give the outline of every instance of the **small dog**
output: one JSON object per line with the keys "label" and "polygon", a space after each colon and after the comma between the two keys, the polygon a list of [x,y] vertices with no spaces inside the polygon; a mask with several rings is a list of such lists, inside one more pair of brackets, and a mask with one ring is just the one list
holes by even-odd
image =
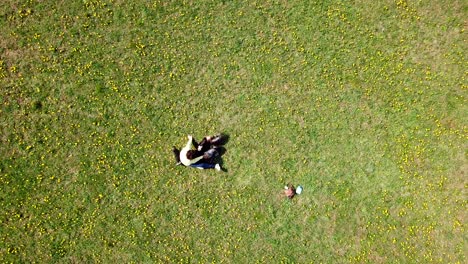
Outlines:
{"label": "small dog", "polygon": [[286,196],[290,199],[292,199],[296,194],[296,188],[291,184],[287,184],[289,185],[285,186],[285,190],[284,192]]}

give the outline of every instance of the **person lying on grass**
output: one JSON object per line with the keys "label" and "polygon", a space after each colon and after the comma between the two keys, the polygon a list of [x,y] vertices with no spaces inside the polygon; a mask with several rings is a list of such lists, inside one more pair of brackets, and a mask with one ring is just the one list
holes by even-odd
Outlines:
{"label": "person lying on grass", "polygon": [[220,156],[223,149],[219,144],[222,143],[222,135],[219,135],[211,137],[205,137],[200,144],[195,141],[191,135],[188,135],[188,141],[185,147],[179,151],[177,148],[173,147],[173,151],[178,162],[178,164],[183,164],[183,165],[201,169],[211,169],[213,168],[219,171],[221,170],[220,164],[215,162],[216,158]]}

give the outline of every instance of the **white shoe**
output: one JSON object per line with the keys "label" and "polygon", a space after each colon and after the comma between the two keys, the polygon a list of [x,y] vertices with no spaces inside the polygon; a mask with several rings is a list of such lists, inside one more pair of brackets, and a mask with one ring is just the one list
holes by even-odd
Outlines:
{"label": "white shoe", "polygon": [[221,168],[219,164],[217,164],[216,163],[215,168],[217,171],[221,171]]}

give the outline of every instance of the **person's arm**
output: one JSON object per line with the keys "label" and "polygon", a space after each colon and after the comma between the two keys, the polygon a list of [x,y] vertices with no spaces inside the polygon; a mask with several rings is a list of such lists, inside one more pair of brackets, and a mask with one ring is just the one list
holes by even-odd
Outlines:
{"label": "person's arm", "polygon": [[188,141],[185,147],[183,148],[188,150],[192,149],[193,145],[193,137],[190,135],[188,135]]}
{"label": "person's arm", "polygon": [[188,140],[186,146],[182,149],[180,158],[183,164],[187,166],[190,164],[194,164],[203,159],[203,155],[200,156],[193,159],[188,159],[187,156],[187,152],[191,150],[193,147],[193,143],[195,142],[192,136],[190,135],[188,135]]}
{"label": "person's arm", "polygon": [[183,165],[188,166],[193,163],[189,160],[187,157],[188,150],[189,152],[193,146],[192,143],[193,137],[190,135],[188,135],[188,140],[186,146],[183,147],[180,152],[179,155],[180,160]]}
{"label": "person's arm", "polygon": [[191,160],[190,161],[191,164],[195,164],[196,163],[204,158],[203,154],[202,156],[200,156]]}

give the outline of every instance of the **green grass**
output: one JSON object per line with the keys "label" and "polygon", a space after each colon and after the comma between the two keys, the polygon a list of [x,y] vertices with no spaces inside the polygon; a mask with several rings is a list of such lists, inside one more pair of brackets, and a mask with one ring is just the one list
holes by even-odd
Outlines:
{"label": "green grass", "polygon": [[[468,5],[463,1],[251,1],[124,1],[116,0],[50,1],[6,1],[0,7],[0,140],[0,261],[19,263],[143,262],[309,263],[466,263],[466,240],[467,102],[466,20]],[[171,151],[172,145],[183,146],[189,133],[197,138],[223,131],[231,136],[223,161],[228,173],[176,167]],[[304,186],[304,193],[291,201],[282,198],[282,188],[288,182]]]}

